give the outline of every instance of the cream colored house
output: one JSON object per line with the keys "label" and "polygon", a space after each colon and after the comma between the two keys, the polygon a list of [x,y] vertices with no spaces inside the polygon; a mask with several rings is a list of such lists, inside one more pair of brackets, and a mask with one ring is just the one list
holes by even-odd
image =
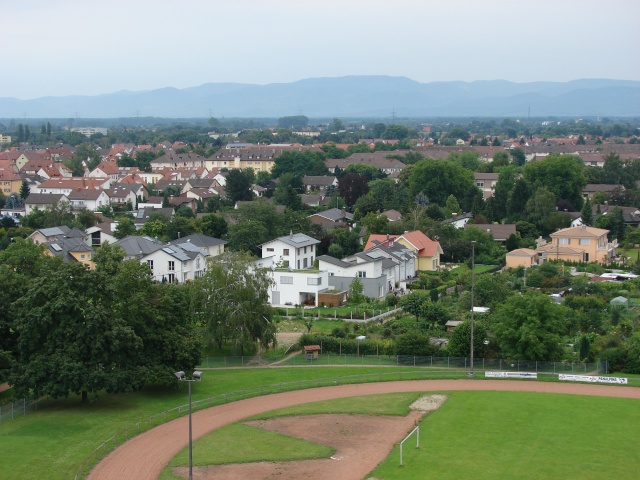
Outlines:
{"label": "cream colored house", "polygon": [[561,260],[581,262],[591,262],[608,263],[616,254],[617,240],[609,242],[607,236],[610,230],[600,229],[583,225],[581,226],[562,229],[550,235],[551,239],[551,243],[547,243],[537,246],[536,251],[544,256],[549,260]]}
{"label": "cream colored house", "polygon": [[529,268],[533,266],[538,264],[540,254],[536,251],[531,249],[525,248],[520,248],[507,253],[505,258],[506,262],[505,268],[516,268],[520,267]]}

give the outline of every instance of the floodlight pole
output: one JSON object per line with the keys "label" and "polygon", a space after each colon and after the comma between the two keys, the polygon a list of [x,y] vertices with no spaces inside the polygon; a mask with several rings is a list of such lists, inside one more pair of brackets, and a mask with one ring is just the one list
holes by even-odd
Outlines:
{"label": "floodlight pole", "polygon": [[188,383],[188,413],[189,447],[189,470],[188,479],[193,480],[193,476],[192,469],[193,471],[192,450],[192,403],[191,384],[192,382],[201,381],[203,373],[196,370],[193,374],[193,379],[188,379],[183,371],[177,372],[175,374],[179,381],[183,381]]}
{"label": "floodlight pole", "polygon": [[473,377],[475,375],[474,370],[474,299],[475,277],[475,241],[472,241],[472,269],[471,276],[472,280],[471,299],[471,331],[470,338],[471,336],[470,353],[470,369],[469,376]]}

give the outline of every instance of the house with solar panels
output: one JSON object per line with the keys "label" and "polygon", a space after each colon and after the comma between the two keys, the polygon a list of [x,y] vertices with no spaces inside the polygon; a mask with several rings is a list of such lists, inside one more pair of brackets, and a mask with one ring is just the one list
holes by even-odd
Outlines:
{"label": "house with solar panels", "polygon": [[208,251],[192,242],[185,241],[174,245],[164,243],[152,238],[143,236],[128,236],[113,244],[125,249],[125,260],[134,259],[148,266],[154,280],[159,282],[182,283],[202,276],[206,270],[206,260],[209,256]]}

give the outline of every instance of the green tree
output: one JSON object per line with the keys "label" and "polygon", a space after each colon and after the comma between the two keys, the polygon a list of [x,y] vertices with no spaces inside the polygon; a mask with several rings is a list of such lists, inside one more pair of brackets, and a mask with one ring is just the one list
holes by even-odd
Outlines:
{"label": "green tree", "polygon": [[301,115],[295,116],[288,116],[282,117],[278,119],[278,126],[282,128],[300,130],[307,127],[309,120],[307,116]]}
{"label": "green tree", "polygon": [[351,282],[349,287],[349,291],[348,295],[349,303],[356,305],[358,305],[364,302],[366,298],[363,293],[364,289],[362,282],[357,276]]}
{"label": "green tree", "polygon": [[[447,345],[447,350],[450,356],[470,358],[471,348],[471,324],[469,319],[455,328],[451,336]],[[476,319],[474,322],[474,358],[483,358],[485,354],[485,346],[484,342],[487,338],[487,330],[483,323]]]}
{"label": "green tree", "polygon": [[308,150],[302,151],[290,151],[284,152],[274,159],[274,164],[271,173],[273,178],[278,178],[284,173],[290,173],[297,177],[301,178],[306,175],[324,175],[329,172],[324,162],[326,156],[321,152],[316,152]]}
{"label": "green tree", "polygon": [[429,336],[421,332],[410,332],[398,336],[395,343],[395,355],[422,356],[441,356],[442,354],[440,347],[431,344]]}
{"label": "green tree", "polygon": [[499,167],[504,167],[508,165],[509,165],[509,156],[507,152],[502,150],[501,151],[497,151],[493,156],[493,160],[492,164],[494,168]]}
{"label": "green tree", "polygon": [[369,212],[365,217],[360,220],[361,225],[367,227],[367,232],[371,234],[383,234],[389,232],[389,220],[386,216]]}
{"label": "green tree", "polygon": [[495,186],[493,199],[495,199],[494,212],[496,219],[501,220],[507,216],[507,208],[509,201],[509,195],[516,183],[516,171],[514,167],[507,167],[501,171],[497,182]]}
{"label": "green tree", "polygon": [[399,303],[400,307],[402,307],[404,311],[413,315],[416,317],[416,322],[418,322],[423,311],[423,307],[422,307],[425,302],[430,301],[426,291],[413,292],[413,291],[406,295],[402,296]]}
{"label": "green tree", "polygon": [[554,194],[545,188],[543,187],[537,190],[534,196],[531,197],[526,204],[525,211],[528,221],[542,228],[545,218],[556,212],[556,198]]}
{"label": "green tree", "polygon": [[582,189],[586,184],[586,179],[583,173],[583,164],[579,157],[568,155],[551,154],[545,158],[534,162],[530,162],[524,167],[523,172],[525,178],[535,188],[540,187],[544,187],[554,194],[558,200],[564,200],[570,203],[573,209],[579,210],[582,206],[583,202],[582,195]]}
{"label": "green tree", "polygon": [[446,203],[444,207],[443,212],[446,217],[451,217],[453,213],[461,214],[462,212],[459,203],[454,195],[450,195],[447,198]]}
{"label": "green tree", "polygon": [[510,153],[514,164],[521,167],[525,165],[526,161],[526,157],[525,153],[522,148],[518,147],[514,148],[510,151]]}
{"label": "green tree", "polygon": [[228,198],[234,203],[238,201],[247,201],[252,199],[253,195],[251,188],[252,182],[248,175],[242,170],[230,170],[227,176],[225,189],[226,189]]}
{"label": "green tree", "polygon": [[593,212],[592,205],[588,197],[585,201],[581,211],[581,219],[583,224],[589,226],[593,225]]}
{"label": "green tree", "polygon": [[118,239],[124,238],[130,235],[135,235],[136,229],[134,221],[128,217],[121,217],[117,219],[117,224],[114,233],[114,237]]}
{"label": "green tree", "polygon": [[231,226],[229,230],[229,248],[238,252],[249,252],[258,255],[259,251],[258,246],[272,239],[263,223],[250,220]]}
{"label": "green tree", "polygon": [[421,192],[431,200],[439,205],[444,205],[449,195],[453,195],[457,198],[462,198],[469,189],[470,186],[475,186],[473,173],[453,162],[429,159],[424,159],[413,165],[408,180],[408,185],[412,196],[416,196]]}
{"label": "green tree", "polygon": [[16,316],[16,329],[19,334],[19,360],[12,372],[11,381],[18,394],[36,397],[48,395],[54,398],[66,397],[71,393],[81,394],[84,402],[89,394],[104,390],[110,393],[137,390],[143,386],[146,372],[136,364],[135,357],[142,347],[142,341],[124,321],[112,313],[113,296],[106,276],[94,271],[88,271],[80,264],[61,263],[58,268],[49,270],[33,281],[30,289],[17,301]]}
{"label": "green tree", "polygon": [[30,192],[30,189],[26,181],[23,181],[21,185],[20,192],[19,191],[21,199],[25,199],[29,196]]}
{"label": "green tree", "polygon": [[408,138],[410,135],[410,130],[405,126],[392,124],[387,126],[381,135],[381,138],[386,139],[391,139],[402,140]]}
{"label": "green tree", "polygon": [[616,152],[609,152],[604,158],[604,164],[602,170],[602,180],[604,183],[620,185],[625,183],[626,171],[624,162]]}
{"label": "green tree", "polygon": [[566,330],[565,319],[568,317],[566,307],[556,304],[547,296],[537,291],[528,291],[521,295],[510,296],[503,304],[497,306],[492,316],[492,330],[496,335],[504,358],[530,360],[556,360],[562,355],[561,336]]}
{"label": "green tree", "polygon": [[510,221],[524,220],[525,216],[525,210],[532,193],[528,183],[525,178],[521,178],[517,180],[508,195],[506,210],[507,216]]}
{"label": "green tree", "polygon": [[353,206],[360,197],[368,193],[368,181],[365,176],[358,174],[347,174],[341,178],[338,188],[341,196],[349,206]]}
{"label": "green tree", "polygon": [[228,226],[224,218],[220,215],[210,213],[202,216],[197,222],[197,226],[202,234],[221,239],[227,234]]}
{"label": "green tree", "polygon": [[209,260],[207,273],[193,282],[192,294],[195,311],[200,312],[205,322],[207,335],[219,348],[226,342],[230,342],[238,354],[243,355],[247,349],[252,350],[258,341],[262,348],[268,348],[276,345],[276,328],[273,318],[273,311],[268,302],[268,291],[271,281],[268,272],[264,269],[254,268],[251,257],[245,254],[228,252]]}

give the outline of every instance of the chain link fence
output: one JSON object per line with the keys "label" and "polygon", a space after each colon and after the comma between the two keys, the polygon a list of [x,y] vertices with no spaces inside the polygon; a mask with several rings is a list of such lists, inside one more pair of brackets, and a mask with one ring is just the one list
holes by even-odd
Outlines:
{"label": "chain link fence", "polygon": [[59,401],[48,397],[44,397],[36,400],[30,400],[25,398],[8,403],[0,406],[0,424],[5,422],[38,410],[46,407]]}
{"label": "chain link fence", "polygon": [[[208,369],[242,367],[273,366],[355,365],[360,366],[405,366],[464,369],[471,369],[470,358],[460,357],[412,356],[406,355],[373,355],[319,354],[317,358],[309,359],[301,354],[287,356],[283,355],[207,357],[203,359],[198,368]],[[482,371],[486,370],[527,371],[545,373],[598,373],[607,374],[605,363],[531,361],[475,358],[473,364],[474,370]]]}

